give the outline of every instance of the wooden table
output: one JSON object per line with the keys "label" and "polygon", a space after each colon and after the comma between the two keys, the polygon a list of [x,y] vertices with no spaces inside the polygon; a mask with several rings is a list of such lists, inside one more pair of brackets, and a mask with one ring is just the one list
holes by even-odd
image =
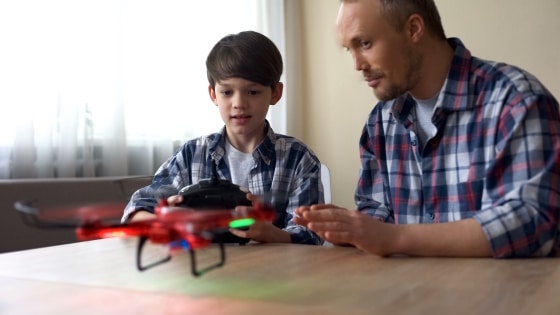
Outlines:
{"label": "wooden table", "polygon": [[[260,244],[241,246],[228,246],[226,265],[199,277],[191,276],[189,254],[176,255],[170,262],[142,272],[137,271],[134,264],[136,240],[114,238],[0,254],[0,314],[268,314],[493,314],[560,314],[560,261],[556,259],[498,260],[490,259],[401,258],[378,258],[348,247],[325,247],[300,245]],[[198,251],[201,261],[217,256],[216,247]]]}

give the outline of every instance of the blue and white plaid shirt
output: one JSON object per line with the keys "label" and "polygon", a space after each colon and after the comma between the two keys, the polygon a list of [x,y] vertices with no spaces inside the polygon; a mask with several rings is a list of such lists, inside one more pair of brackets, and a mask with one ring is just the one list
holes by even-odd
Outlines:
{"label": "blue and white plaid shirt", "polygon": [[[249,191],[258,196],[266,196],[266,202],[278,212],[274,225],[290,233],[293,243],[308,244],[322,244],[322,240],[314,233],[302,226],[293,223],[293,212],[298,206],[315,204],[324,202],[324,195],[320,175],[320,161],[312,151],[304,143],[293,137],[274,133],[267,120],[266,125],[267,133],[266,137],[253,153],[255,163],[248,176]],[[184,144],[173,156],[163,163],[154,176],[152,184],[135,192],[125,209],[122,221],[126,221],[129,215],[137,209],[145,209],[153,213],[159,199],[168,197],[177,194],[180,189],[186,186],[197,183],[201,180],[211,178],[212,172],[212,164],[216,162],[219,178],[231,180],[231,176],[225,156],[225,126],[220,132],[190,140]]]}
{"label": "blue and white plaid shirt", "polygon": [[399,224],[448,222],[471,218],[479,222],[490,244],[495,257],[555,256],[559,254],[560,172],[560,125],[559,104],[538,80],[523,70],[506,64],[484,61],[472,56],[459,39],[453,38],[448,41],[454,49],[454,56],[449,74],[437,101],[432,121],[437,130],[421,148],[415,131],[417,122],[414,112],[415,101],[408,94],[388,102],[381,102],[374,107],[365,126],[360,140],[361,172],[355,198],[359,210],[386,221]]}

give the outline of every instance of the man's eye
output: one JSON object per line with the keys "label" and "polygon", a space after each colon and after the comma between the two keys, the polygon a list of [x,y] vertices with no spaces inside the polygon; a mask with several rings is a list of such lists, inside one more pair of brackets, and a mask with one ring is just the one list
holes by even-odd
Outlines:
{"label": "man's eye", "polygon": [[369,41],[361,41],[360,44],[362,48],[367,48],[371,47],[371,42]]}

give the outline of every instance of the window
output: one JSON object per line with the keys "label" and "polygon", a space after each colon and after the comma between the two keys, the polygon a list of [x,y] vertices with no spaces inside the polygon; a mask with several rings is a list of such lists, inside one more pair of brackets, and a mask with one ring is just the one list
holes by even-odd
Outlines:
{"label": "window", "polygon": [[[206,56],[215,42],[225,35],[251,29],[267,34],[283,52],[283,1],[235,0],[208,0],[202,1],[166,0],[19,0],[0,2],[0,38],[3,48],[0,52],[0,105],[4,112],[0,120],[0,178],[141,175],[152,174],[179,144],[192,137],[217,131],[223,124],[215,107],[208,97],[205,64]],[[284,132],[283,127],[273,123],[276,132]]]}

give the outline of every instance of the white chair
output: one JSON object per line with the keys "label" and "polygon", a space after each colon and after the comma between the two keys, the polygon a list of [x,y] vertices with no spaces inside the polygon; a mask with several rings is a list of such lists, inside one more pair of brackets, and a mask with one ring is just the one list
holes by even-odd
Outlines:
{"label": "white chair", "polygon": [[332,203],[331,202],[332,198],[331,193],[331,186],[330,171],[328,167],[324,164],[321,164],[321,180],[323,185],[324,193],[324,199],[326,204]]}
{"label": "white chair", "polygon": [[[330,172],[329,168],[325,165],[321,163],[321,180],[323,185],[324,193],[324,199],[326,204],[327,204],[331,203],[332,199],[331,192],[331,185]],[[324,241],[323,246],[328,247],[333,247],[334,245],[328,241]]]}

